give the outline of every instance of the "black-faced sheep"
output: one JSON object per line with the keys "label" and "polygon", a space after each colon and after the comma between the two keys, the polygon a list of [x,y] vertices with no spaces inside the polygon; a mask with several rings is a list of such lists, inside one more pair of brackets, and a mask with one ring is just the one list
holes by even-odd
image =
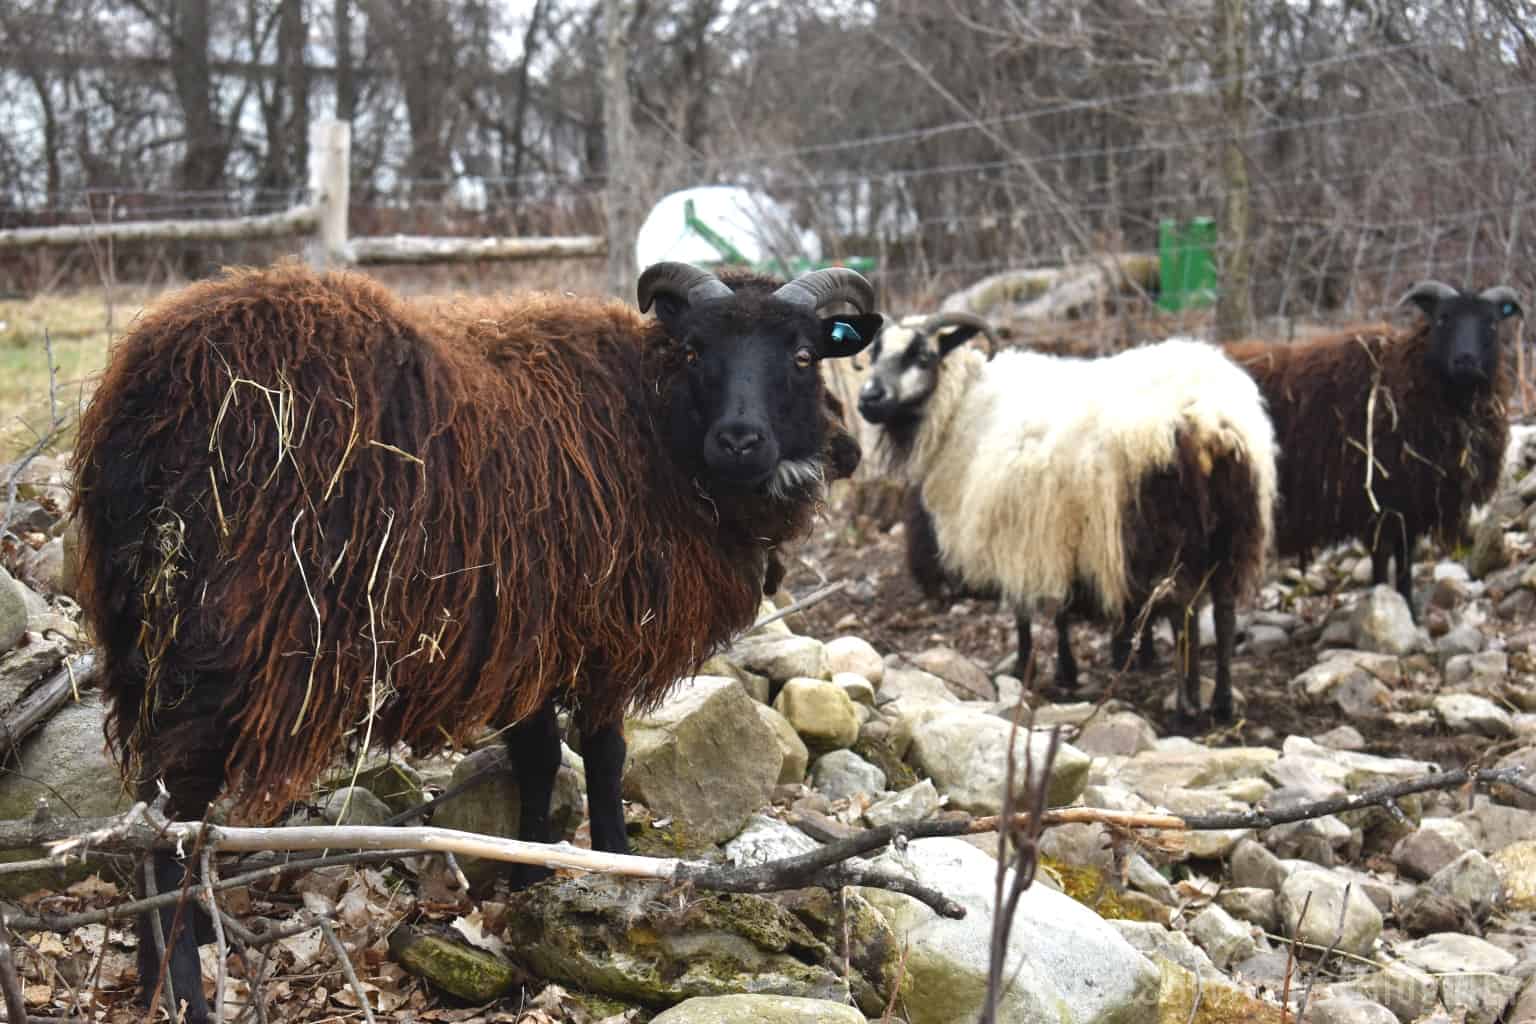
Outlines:
{"label": "black-faced sheep", "polygon": [[1462,536],[1470,506],[1487,501],[1496,487],[1508,438],[1507,406],[1514,378],[1501,354],[1499,324],[1522,312],[1516,292],[1502,285],[1475,294],[1433,280],[1416,284],[1399,302],[1415,304],[1424,314],[1423,322],[1404,330],[1382,322],[1295,343],[1240,342],[1225,346],[1228,354],[1254,376],[1266,398],[1280,446],[1280,502],[1277,523],[1278,553],[1309,560],[1312,551],[1356,537],[1371,551],[1374,583],[1387,583],[1387,565],[1395,556],[1397,589],[1412,607],[1412,556],[1417,540],[1427,532],[1446,545]]}
{"label": "black-faced sheep", "polygon": [[[292,265],[228,273],[164,299],[119,343],[80,428],[75,506],[81,537],[80,601],[104,651],[110,741],[142,798],[163,778],[175,817],[197,817],[227,788],[241,817],[267,822],[307,788],[345,744],[405,742],[419,750],[475,739],[486,725],[502,726],[521,790],[521,839],[548,841],[550,794],[560,759],[556,704],[571,708],[582,740],[595,849],[627,849],[620,793],[624,712],[649,707],[756,615],[770,551],[808,528],[822,495],[828,444],[819,360],[856,354],[880,327],[879,315],[817,316],[822,307],[845,301],[867,314],[874,290],[846,269],[814,271],[774,289],[740,281],[738,291],[707,272],[675,262],[649,267],[637,283],[641,315],[621,302],[548,293],[412,304],[357,273],[316,274]],[[186,928],[168,942],[169,978],[193,1022],[206,1019],[194,939]],[[161,971],[146,916],[140,923],[141,981],[153,992]],[[160,892],[180,885],[184,873],[168,853],[152,865]]]}
{"label": "black-faced sheep", "polygon": [[[954,325],[941,316],[922,329],[890,328],[875,341],[873,370],[860,395],[860,413],[882,427],[882,445],[890,462],[920,489],[923,505],[931,516],[944,566],[972,591],[1000,593],[1019,610],[1019,670],[1030,660],[1029,607],[1039,599],[1054,599],[1073,614],[1093,613],[1111,621],[1126,639],[1140,609],[1185,612],[1186,673],[1179,695],[1180,714],[1193,718],[1199,712],[1197,607],[1207,596],[1213,600],[1217,634],[1217,686],[1210,710],[1220,721],[1231,718],[1230,665],[1237,599],[1258,586],[1271,536],[1275,481],[1275,438],[1255,384],[1214,347],[1196,342],[1169,342],[1090,361],[1011,350],[988,360],[978,351],[958,347],[980,329],[972,322]],[[1075,680],[1066,644],[1057,678],[1068,686]]]}

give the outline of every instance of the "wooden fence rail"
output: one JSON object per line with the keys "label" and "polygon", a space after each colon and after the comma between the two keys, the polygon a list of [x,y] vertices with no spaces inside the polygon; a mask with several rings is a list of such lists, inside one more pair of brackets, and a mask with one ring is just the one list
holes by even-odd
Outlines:
{"label": "wooden fence rail", "polygon": [[602,236],[488,238],[412,236],[347,237],[350,175],[350,123],[324,120],[310,126],[309,202],[274,214],[215,219],[128,221],[35,228],[0,230],[0,251],[111,242],[249,240],[305,236],[304,257],[315,267],[391,264],[603,257],[607,246]]}

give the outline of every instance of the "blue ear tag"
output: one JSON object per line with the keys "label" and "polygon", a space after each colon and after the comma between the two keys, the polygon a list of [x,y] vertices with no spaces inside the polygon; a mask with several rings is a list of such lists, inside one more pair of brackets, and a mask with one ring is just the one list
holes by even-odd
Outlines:
{"label": "blue ear tag", "polygon": [[863,341],[861,336],[849,323],[838,321],[834,325],[830,333],[833,340],[841,343],[851,339],[855,341]]}

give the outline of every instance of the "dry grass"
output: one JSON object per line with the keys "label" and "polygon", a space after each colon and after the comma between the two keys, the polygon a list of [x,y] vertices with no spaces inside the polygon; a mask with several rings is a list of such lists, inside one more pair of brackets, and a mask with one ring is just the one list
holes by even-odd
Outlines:
{"label": "dry grass", "polygon": [[[17,458],[36,438],[34,431],[45,428],[49,420],[48,386],[49,370],[44,341],[45,332],[50,339],[57,363],[60,411],[72,420],[93,379],[104,366],[110,342],[122,333],[153,293],[148,289],[115,288],[109,304],[105,289],[43,294],[24,299],[0,299],[0,463]],[[72,428],[60,442],[66,447],[74,441]]]}

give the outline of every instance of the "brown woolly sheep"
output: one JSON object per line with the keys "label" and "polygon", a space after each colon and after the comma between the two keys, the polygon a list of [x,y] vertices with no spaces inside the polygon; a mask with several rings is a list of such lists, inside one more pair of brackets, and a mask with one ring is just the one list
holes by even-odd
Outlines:
{"label": "brown woolly sheep", "polygon": [[[80,601],[103,648],[111,743],[142,798],[164,780],[174,816],[198,817],[226,786],[240,816],[271,821],[344,747],[405,742],[419,750],[475,739],[486,725],[510,725],[505,740],[521,785],[521,839],[548,841],[550,792],[560,759],[556,704],[572,708],[585,756],[593,847],[627,849],[620,793],[625,711],[646,709],[755,617],[772,549],[807,529],[822,495],[829,442],[819,360],[856,354],[881,326],[878,314],[819,318],[819,308],[842,301],[868,311],[874,290],[846,269],[813,271],[775,289],[756,281],[730,286],[703,270],[673,262],[649,267],[638,280],[640,314],[620,302],[547,293],[409,304],[359,273],[315,274],[295,265],[230,272],[164,299],[119,343],[80,428],[74,509],[81,535]],[[194,937],[170,907],[162,912],[171,987],[192,1021],[207,1020]],[[162,973],[147,915],[139,921],[143,994],[154,992]],[[180,886],[184,873],[169,853],[156,854],[152,870],[160,892]]]}
{"label": "brown woolly sheep", "polygon": [[1499,343],[1499,323],[1522,312],[1517,293],[1503,285],[1474,294],[1431,279],[1414,285],[1398,303],[1414,303],[1425,314],[1422,322],[1404,330],[1382,322],[1290,344],[1248,341],[1225,345],[1227,353],[1255,378],[1266,398],[1279,444],[1280,493],[1276,534],[1279,553],[1306,561],[1320,548],[1357,537],[1371,552],[1374,583],[1386,583],[1388,562],[1396,557],[1396,587],[1413,611],[1412,556],[1417,540],[1426,532],[1445,545],[1462,535],[1470,506],[1489,500],[1497,483],[1508,438],[1507,404],[1514,383]]}

